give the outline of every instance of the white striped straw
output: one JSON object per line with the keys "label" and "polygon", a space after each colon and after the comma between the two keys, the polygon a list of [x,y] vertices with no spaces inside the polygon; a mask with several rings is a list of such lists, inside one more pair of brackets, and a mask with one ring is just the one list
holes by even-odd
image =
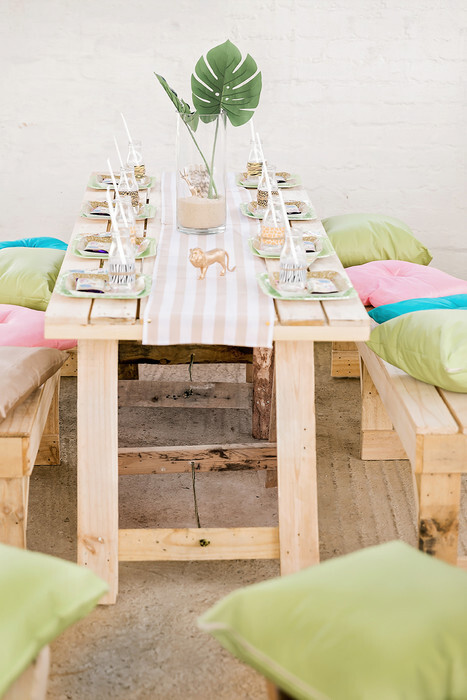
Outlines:
{"label": "white striped straw", "polygon": [[277,221],[275,213],[275,209],[272,200],[272,196],[271,185],[268,172],[267,171],[266,163],[264,157],[264,153],[261,142],[258,132],[256,135],[258,147],[259,147],[261,157],[263,166],[265,173],[266,181],[268,189],[268,201],[271,205],[271,210],[272,208],[274,226],[278,227],[277,226]]}
{"label": "white striped straw", "polygon": [[[114,141],[118,156],[122,171],[124,171],[125,167],[123,163],[123,162],[116,138],[114,134]],[[125,184],[128,190],[129,190],[129,185],[127,177],[125,172],[123,172],[123,173]]]}
{"label": "white striped straw", "polygon": [[110,195],[110,187],[108,185],[106,195],[107,193],[107,199],[112,225],[116,233],[116,236],[118,249],[124,265],[128,264],[127,263],[126,258],[123,247],[117,221],[115,217],[115,212],[112,203]]}
{"label": "white striped straw", "polygon": [[112,167],[110,163],[110,159],[107,159],[107,164],[110,171],[110,173],[113,185],[115,190],[115,194],[116,198],[119,203],[121,212],[122,212],[122,216],[125,227],[127,227],[128,223],[126,219],[122,204],[122,201],[119,193],[114,174]]}

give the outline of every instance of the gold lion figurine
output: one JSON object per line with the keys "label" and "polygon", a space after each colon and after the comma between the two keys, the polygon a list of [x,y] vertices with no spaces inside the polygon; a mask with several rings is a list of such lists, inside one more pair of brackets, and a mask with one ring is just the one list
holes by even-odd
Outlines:
{"label": "gold lion figurine", "polygon": [[204,252],[199,248],[190,249],[189,260],[194,267],[200,268],[200,275],[198,279],[200,280],[204,279],[208,268],[210,265],[217,262],[221,265],[222,269],[220,275],[224,276],[226,271],[233,271],[237,268],[229,268],[229,255],[225,250],[218,248]]}

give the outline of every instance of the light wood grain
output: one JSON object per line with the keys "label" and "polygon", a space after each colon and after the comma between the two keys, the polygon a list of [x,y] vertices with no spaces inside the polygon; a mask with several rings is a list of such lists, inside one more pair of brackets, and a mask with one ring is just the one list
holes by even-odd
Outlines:
{"label": "light wood grain", "polygon": [[146,529],[120,529],[119,534],[119,561],[180,561],[203,560],[260,559],[275,559],[279,557],[278,533],[277,527],[256,527],[252,528]]}
{"label": "light wood grain", "polygon": [[270,432],[272,399],[274,368],[274,354],[272,348],[255,348],[253,352],[253,396],[252,419],[252,434],[253,438],[267,440]]}
{"label": "light wood grain", "polygon": [[106,604],[115,602],[118,588],[118,466],[117,443],[117,362],[118,354],[117,341],[79,341],[78,352],[78,563],[91,569],[109,583],[110,591],[100,602]]}
{"label": "light wood grain", "polygon": [[416,476],[419,495],[419,548],[426,553],[437,557],[451,564],[456,565],[457,561],[460,497],[461,479],[460,474],[421,474]]}
{"label": "light wood grain", "polygon": [[40,652],[37,657],[19,677],[7,691],[3,696],[3,700],[45,700],[47,691],[47,686],[50,663],[50,650],[49,646],[45,646]]}
{"label": "light wood grain", "polygon": [[438,388],[438,391],[446,404],[450,412],[458,424],[460,432],[467,435],[467,395],[464,393],[453,392]]}
{"label": "light wood grain", "polygon": [[276,353],[277,442],[278,458],[278,498],[281,563],[281,573],[285,575],[319,562],[319,541],[317,499],[314,387],[314,355],[312,343],[276,342]]}
{"label": "light wood grain", "polygon": [[22,548],[26,548],[26,524],[27,502],[24,485],[24,483],[27,477],[9,479],[5,478],[0,478],[0,542]]}

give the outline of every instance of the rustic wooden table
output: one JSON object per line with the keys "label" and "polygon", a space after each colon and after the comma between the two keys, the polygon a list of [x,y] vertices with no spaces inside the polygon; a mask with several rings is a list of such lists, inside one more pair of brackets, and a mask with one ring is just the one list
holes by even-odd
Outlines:
{"label": "rustic wooden table", "polygon": [[[369,318],[358,298],[323,302],[275,301],[275,383],[277,414],[277,447],[279,528],[236,528],[160,530],[118,530],[118,342],[124,340],[141,341],[146,300],[134,301],[67,298],[54,293],[46,313],[46,338],[78,338],[78,563],[89,567],[109,583],[110,590],[103,603],[115,603],[118,589],[118,562],[130,560],[280,558],[282,574],[291,573],[319,561],[319,539],[317,499],[313,345],[315,341],[363,341],[369,337]],[[156,186],[151,191],[140,191],[140,200],[157,206],[155,219],[138,222],[138,235],[158,236],[160,228],[160,189]],[[79,217],[73,231],[73,237],[81,233],[107,230],[109,222]],[[70,245],[61,270],[95,268],[98,261],[73,256]],[[336,255],[315,261],[314,269],[343,270]],[[151,274],[155,258],[137,261],[141,271]],[[84,200],[103,199],[102,193],[87,189]],[[321,223],[315,220],[307,227],[324,233]],[[269,270],[277,269],[278,261],[267,261]],[[209,547],[199,547],[204,538],[210,542]]]}

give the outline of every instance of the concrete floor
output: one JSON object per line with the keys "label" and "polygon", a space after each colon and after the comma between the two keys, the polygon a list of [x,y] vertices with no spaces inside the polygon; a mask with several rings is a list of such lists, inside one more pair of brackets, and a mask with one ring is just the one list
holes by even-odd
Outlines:
{"label": "concrete floor", "polygon": [[[198,562],[128,563],[120,565],[120,592],[116,606],[101,607],[63,634],[52,646],[52,663],[47,700],[258,700],[266,697],[264,681],[260,676],[231,657],[217,642],[196,629],[196,618],[218,599],[236,588],[278,575],[278,563],[273,561],[236,561],[228,562]],[[360,399],[358,379],[330,379],[330,344],[316,345],[320,545],[322,560],[394,538],[416,544],[415,513],[409,462],[363,462],[359,459]],[[28,535],[30,548],[74,560],[76,544],[76,379],[62,379],[61,414],[62,466],[36,468],[31,479]],[[120,414],[120,441],[122,446],[245,442],[251,439],[249,410],[121,409]],[[253,472],[197,474],[196,484],[201,526],[277,525],[277,489],[264,489],[264,474]],[[195,526],[191,475],[120,476],[120,523],[121,527]],[[243,381],[243,366],[194,366],[193,380]],[[157,368],[142,367],[144,378],[187,379],[187,368]]]}

